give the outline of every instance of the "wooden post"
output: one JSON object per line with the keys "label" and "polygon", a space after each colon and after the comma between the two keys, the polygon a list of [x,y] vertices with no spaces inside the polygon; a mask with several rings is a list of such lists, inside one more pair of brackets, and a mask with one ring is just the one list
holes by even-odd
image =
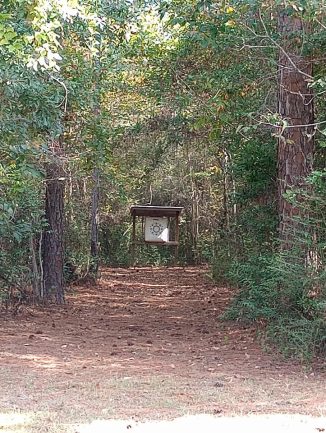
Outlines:
{"label": "wooden post", "polygon": [[137,215],[133,214],[133,219],[132,236],[132,242],[131,249],[132,261],[134,267],[135,265],[135,256],[136,238],[136,216]]}
{"label": "wooden post", "polygon": [[175,239],[176,243],[175,250],[175,265],[176,265],[178,261],[179,247],[179,213],[177,213],[175,219],[175,225],[176,223],[175,232]]}

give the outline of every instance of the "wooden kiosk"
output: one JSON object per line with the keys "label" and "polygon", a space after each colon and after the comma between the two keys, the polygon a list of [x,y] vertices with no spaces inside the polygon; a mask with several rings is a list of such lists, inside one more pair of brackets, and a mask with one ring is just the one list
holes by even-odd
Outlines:
{"label": "wooden kiosk", "polygon": [[[179,237],[179,220],[182,209],[182,207],[161,206],[145,206],[135,205],[130,208],[130,212],[133,220],[131,246],[133,261],[135,261],[135,250],[137,245],[145,245],[143,244],[172,246],[175,250],[175,260],[176,262],[178,257]],[[141,239],[137,239],[136,232],[136,228],[137,218],[140,219],[142,229],[141,232]]]}

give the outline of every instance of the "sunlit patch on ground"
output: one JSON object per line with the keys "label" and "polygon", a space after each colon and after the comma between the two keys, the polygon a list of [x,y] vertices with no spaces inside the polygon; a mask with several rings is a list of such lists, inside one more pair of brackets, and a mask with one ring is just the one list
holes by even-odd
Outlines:
{"label": "sunlit patch on ground", "polygon": [[196,433],[201,431],[207,433],[225,433],[230,432],[253,433],[313,433],[326,431],[326,418],[321,418],[297,415],[260,415],[229,417],[216,417],[207,415],[183,416],[172,421],[149,421],[141,423],[137,423],[133,421],[115,420],[96,420],[87,425],[77,427],[76,432],[81,433],[122,433],[128,431],[135,433]]}
{"label": "sunlit patch on ground", "polygon": [[17,413],[10,413],[6,414],[4,413],[0,413],[0,429],[1,433],[10,432],[16,431],[14,430],[18,428],[23,428],[28,424],[29,424],[31,420],[31,416],[29,414]]}

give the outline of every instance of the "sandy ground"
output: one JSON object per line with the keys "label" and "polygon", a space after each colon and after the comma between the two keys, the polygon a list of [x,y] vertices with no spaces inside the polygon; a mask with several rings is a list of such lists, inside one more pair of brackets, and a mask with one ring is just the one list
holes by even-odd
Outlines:
{"label": "sandy ground", "polygon": [[326,430],[326,375],[321,364],[308,368],[296,362],[283,360],[277,353],[265,351],[257,341],[255,328],[220,321],[219,317],[234,294],[231,289],[214,285],[207,275],[207,269],[195,267],[180,268],[106,269],[102,271],[102,278],[97,286],[87,285],[74,287],[69,290],[66,307],[40,309],[23,306],[16,317],[3,313],[0,317],[0,432],[16,433],[35,432],[72,433],[93,433],[130,431],[139,432],[192,432],[204,427],[206,432],[240,430],[253,432],[271,429],[280,431],[315,432]]}

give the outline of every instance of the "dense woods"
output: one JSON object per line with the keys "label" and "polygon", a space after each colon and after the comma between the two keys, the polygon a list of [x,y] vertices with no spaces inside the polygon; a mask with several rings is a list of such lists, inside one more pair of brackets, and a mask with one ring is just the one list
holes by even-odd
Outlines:
{"label": "dense woods", "polygon": [[[287,353],[307,358],[326,352],[325,196],[326,90],[325,69],[326,24],[324,3],[311,0],[281,1],[240,0],[228,1],[177,0],[147,1],[37,0],[31,1],[3,0],[0,10],[0,132],[0,297],[4,305],[23,300],[64,303],[64,288],[76,279],[98,279],[101,265],[128,266],[131,260],[129,248],[131,225],[129,207],[134,204],[184,206],[180,230],[181,241],[179,259],[181,264],[208,263],[214,279],[240,289],[225,318],[254,321],[264,326],[267,337]],[[168,248],[138,248],[137,263],[159,265],[172,263]]]}

